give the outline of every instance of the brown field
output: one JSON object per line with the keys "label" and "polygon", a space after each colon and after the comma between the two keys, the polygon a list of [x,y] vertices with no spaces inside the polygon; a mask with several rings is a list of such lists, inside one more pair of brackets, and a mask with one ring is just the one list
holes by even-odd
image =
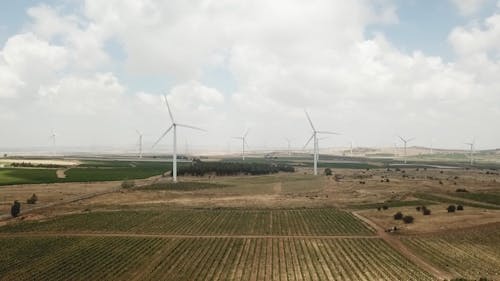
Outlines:
{"label": "brown field", "polygon": [[[43,280],[87,280],[96,276],[112,280],[440,280],[458,277],[476,279],[485,276],[493,280],[500,280],[496,266],[500,264],[500,252],[491,236],[500,236],[500,206],[456,197],[456,188],[463,188],[471,192],[499,192],[500,177],[480,170],[406,168],[405,172],[385,169],[334,169],[334,176],[312,176],[307,168],[292,174],[283,173],[265,176],[203,177],[183,177],[182,182],[210,183],[206,188],[187,190],[141,189],[151,183],[166,183],[169,179],[157,177],[136,181],[137,188],[122,189],[119,182],[24,185],[1,187],[1,212],[8,213],[11,202],[15,199],[24,201],[35,192],[39,198],[38,209],[17,219],[2,220],[0,231],[0,244],[10,245],[8,239],[18,239],[25,249],[6,248],[9,256],[17,257],[30,249],[30,241],[40,239],[50,248],[55,238],[73,239],[90,250],[80,254],[80,260],[69,258],[77,248],[66,246],[62,252],[38,253],[40,262],[20,261],[24,269],[8,270],[0,265],[0,280],[7,280],[13,276],[21,276],[20,281],[39,277]],[[92,250],[105,260],[117,260],[124,265],[102,270],[100,275],[92,271]],[[476,253],[467,256],[468,265],[481,265],[477,271],[462,269],[457,259],[464,250]],[[448,200],[461,200],[467,204],[464,211],[447,213]],[[106,255],[106,239],[120,238],[127,246],[122,249],[111,243],[114,251]],[[398,211],[414,217],[415,221],[410,225],[394,220],[393,215]],[[414,208],[422,201],[433,213],[425,217]],[[122,259],[128,252],[139,259],[130,265]],[[74,269],[68,274],[56,271],[62,263]],[[137,247],[134,239],[144,239],[152,248]],[[421,199],[418,194],[435,194],[440,200]],[[448,246],[456,249],[448,256],[438,251]],[[364,225],[365,230],[347,231],[353,224]],[[339,225],[328,222],[340,220],[340,214],[350,214]],[[394,226],[400,228],[395,234],[383,231]],[[455,239],[453,232],[473,233]],[[389,209],[378,211],[376,207],[388,204]],[[195,224],[207,224],[214,226],[197,228]],[[282,232],[273,230],[279,226],[289,230]],[[488,228],[483,237],[478,229]],[[259,230],[245,230],[254,224]],[[183,221],[192,222],[184,227]]]}

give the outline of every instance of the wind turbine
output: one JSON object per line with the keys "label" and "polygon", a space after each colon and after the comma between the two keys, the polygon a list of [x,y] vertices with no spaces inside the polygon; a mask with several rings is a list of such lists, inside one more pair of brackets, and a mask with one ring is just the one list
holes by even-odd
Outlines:
{"label": "wind turbine", "polygon": [[284,139],[287,141],[287,146],[288,144],[287,148],[288,156],[291,156],[291,139],[287,138]]}
{"label": "wind turbine", "polygon": [[244,134],[240,137],[232,137],[235,139],[240,139],[242,142],[242,159],[244,162],[245,158],[245,145],[249,146],[248,145],[246,141],[246,137],[248,133],[248,129],[247,129]]}
{"label": "wind turbine", "polygon": [[474,163],[474,158],[473,156],[475,143],[475,139],[473,138],[472,142],[468,143],[464,143],[469,146],[470,146],[470,165],[472,166]]}
{"label": "wind turbine", "polygon": [[143,147],[143,135],[140,131],[136,129],[136,133],[138,134],[139,152],[139,158],[142,158],[143,156],[142,149],[143,151],[142,145]]}
{"label": "wind turbine", "polygon": [[54,130],[52,128],[51,133],[52,134],[48,137],[51,139],[52,143],[52,148],[53,150],[52,153],[54,157],[56,154],[56,134]]}
{"label": "wind turbine", "polygon": [[407,143],[415,139],[415,138],[404,139],[403,137],[399,136],[398,136],[402,141],[404,144],[404,164],[407,164]]}
{"label": "wind turbine", "polygon": [[320,131],[316,130],[307,111],[305,111],[306,116],[309,122],[312,129],[312,134],[311,136],[304,146],[304,148],[309,144],[311,140],[314,140],[314,175],[318,174],[317,170],[317,166],[319,157],[318,136],[316,135],[321,134],[329,134],[338,135],[338,133],[334,132],[324,131]]}
{"label": "wind turbine", "polygon": [[165,131],[153,145],[152,147],[155,147],[173,128],[173,153],[172,157],[173,167],[172,169],[173,181],[175,184],[177,181],[177,127],[183,127],[202,131],[206,131],[206,130],[196,127],[190,125],[180,124],[175,122],[169,105],[168,102],[166,95],[164,95],[165,103],[167,107],[171,122],[172,122],[171,126]]}

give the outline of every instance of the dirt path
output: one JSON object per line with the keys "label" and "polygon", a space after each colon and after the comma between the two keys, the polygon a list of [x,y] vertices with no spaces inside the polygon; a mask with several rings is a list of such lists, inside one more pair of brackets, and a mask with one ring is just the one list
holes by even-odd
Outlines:
{"label": "dirt path", "polygon": [[195,239],[204,238],[208,239],[217,238],[229,238],[252,239],[258,238],[265,239],[273,238],[284,239],[358,239],[380,239],[380,237],[372,235],[342,235],[338,236],[320,235],[315,236],[305,235],[192,235],[170,234],[152,234],[130,233],[124,233],[116,232],[118,233],[86,232],[45,232],[47,233],[40,232],[35,233],[0,233],[0,238],[25,237],[124,237],[147,238],[191,238]]}
{"label": "dirt path", "polygon": [[273,190],[275,194],[280,194],[282,191],[282,183],[281,181],[277,183],[273,186]]}
{"label": "dirt path", "polygon": [[65,173],[67,169],[58,169],[56,172],[57,178],[61,179],[66,178],[66,174]]}
{"label": "dirt path", "polygon": [[449,280],[453,278],[451,274],[436,267],[430,264],[415,254],[405,246],[399,238],[387,233],[384,229],[377,224],[365,217],[356,212],[353,212],[353,215],[369,225],[376,230],[377,237],[381,238],[401,254],[421,268],[429,273],[439,280],[443,280],[444,279]]}

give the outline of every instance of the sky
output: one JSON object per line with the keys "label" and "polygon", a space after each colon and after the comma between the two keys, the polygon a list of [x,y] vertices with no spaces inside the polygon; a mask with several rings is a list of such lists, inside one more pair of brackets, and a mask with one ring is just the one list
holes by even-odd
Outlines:
{"label": "sky", "polygon": [[93,149],[115,148],[136,149],[138,142],[137,129],[143,133],[145,151],[168,151],[172,146],[172,136],[167,136],[155,150],[150,147],[171,124],[162,95],[167,96],[176,122],[204,128],[206,133],[183,128],[178,129],[178,143],[184,150],[238,150],[241,144],[233,137],[242,135],[248,129],[248,149],[259,149],[287,147],[286,138],[290,138],[292,147],[301,148],[312,133],[304,111],[308,111],[316,128],[341,133],[320,141],[320,147],[347,147],[352,140],[354,146],[373,147],[391,147],[398,143],[398,135],[415,138],[411,145],[466,149],[465,143],[475,139],[477,149],[500,148],[500,0],[311,0],[242,1],[222,0],[165,1],[147,0],[63,0],[43,1],[21,0],[0,2],[0,150],[50,147],[52,130],[56,133],[57,146]]}

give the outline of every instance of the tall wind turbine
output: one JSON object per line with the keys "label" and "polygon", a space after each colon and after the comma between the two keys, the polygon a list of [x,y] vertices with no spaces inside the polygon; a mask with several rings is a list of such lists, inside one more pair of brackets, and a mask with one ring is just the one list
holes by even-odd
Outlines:
{"label": "tall wind turbine", "polygon": [[404,144],[404,164],[407,164],[407,143],[415,139],[415,138],[404,139],[403,137],[399,136],[398,136]]}
{"label": "tall wind turbine", "polygon": [[172,122],[170,127],[165,131],[153,145],[152,147],[155,147],[173,128],[173,153],[172,158],[173,166],[172,170],[173,180],[174,183],[177,182],[177,127],[183,127],[202,131],[206,131],[206,130],[196,127],[190,125],[180,124],[175,122],[169,105],[168,102],[166,95],[164,95],[165,103],[167,107],[171,122]]}
{"label": "tall wind turbine", "polygon": [[52,128],[51,133],[51,134],[49,138],[51,139],[52,145],[52,153],[54,157],[56,154],[56,134],[54,130]]}
{"label": "tall wind turbine", "polygon": [[287,148],[288,156],[291,156],[291,139],[287,138],[284,139],[287,141],[287,146],[288,144]]}
{"label": "tall wind turbine", "polygon": [[473,155],[474,153],[475,139],[473,138],[472,142],[468,143],[464,143],[469,146],[470,146],[470,157],[469,155],[470,161],[470,165],[472,166],[474,163],[474,155]]}
{"label": "tall wind turbine", "polygon": [[316,130],[307,111],[305,111],[306,116],[309,122],[312,129],[312,134],[311,136],[304,146],[304,148],[312,141],[310,140],[314,140],[314,175],[318,175],[317,167],[319,156],[318,138],[318,134],[330,134],[337,135],[339,134],[335,132],[325,131],[320,131]]}
{"label": "tall wind turbine", "polygon": [[143,158],[143,146],[142,148],[143,144],[143,135],[140,131],[136,129],[136,133],[138,134],[139,152],[139,158]]}
{"label": "tall wind turbine", "polygon": [[240,139],[242,142],[242,159],[244,162],[245,158],[245,145],[248,146],[246,141],[246,137],[248,133],[248,129],[247,129],[244,134],[240,137],[232,137],[235,139]]}

